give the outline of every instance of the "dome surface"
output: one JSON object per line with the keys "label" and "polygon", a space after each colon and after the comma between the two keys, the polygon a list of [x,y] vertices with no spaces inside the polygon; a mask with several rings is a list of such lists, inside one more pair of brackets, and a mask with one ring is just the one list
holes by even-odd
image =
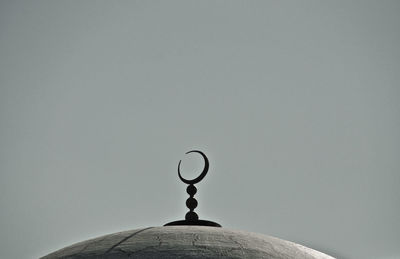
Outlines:
{"label": "dome surface", "polygon": [[166,226],[162,227],[152,227],[120,232],[103,236],[78,243],[62,249],[41,258],[43,259],[66,258],[70,259],[93,258],[141,258],[145,259],[156,258],[170,259],[175,258],[244,258],[291,259],[295,258],[308,259],[316,258],[333,259],[333,257],[295,243],[273,237],[260,234],[215,227],[197,226]]}

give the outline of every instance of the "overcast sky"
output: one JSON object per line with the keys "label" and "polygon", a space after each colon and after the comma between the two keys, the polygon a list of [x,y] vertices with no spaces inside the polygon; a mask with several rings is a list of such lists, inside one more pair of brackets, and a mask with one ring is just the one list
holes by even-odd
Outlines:
{"label": "overcast sky", "polygon": [[228,228],[257,232],[293,241],[343,259],[400,259],[400,1],[84,1],[0,1],[0,258],[15,259],[36,258],[79,241],[114,232],[164,224],[185,216],[186,187],[177,177],[176,166],[181,159],[185,178],[195,177],[203,166],[201,158],[195,154],[185,155],[190,149],[201,149],[210,159],[210,172],[198,186],[199,218],[215,221]]}

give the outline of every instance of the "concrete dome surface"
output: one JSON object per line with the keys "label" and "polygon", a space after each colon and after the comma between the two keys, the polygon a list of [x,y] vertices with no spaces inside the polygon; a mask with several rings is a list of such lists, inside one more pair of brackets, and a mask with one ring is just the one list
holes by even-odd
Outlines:
{"label": "concrete dome surface", "polygon": [[121,232],[107,235],[78,243],[62,249],[41,258],[44,259],[53,259],[57,258],[76,259],[89,258],[111,258],[115,259],[132,258],[141,258],[145,259],[156,258],[170,259],[175,258],[244,258],[291,259],[296,258],[303,259],[333,259],[333,257],[298,244],[273,237],[260,234],[215,227],[195,226],[165,226],[163,227],[151,227]]}

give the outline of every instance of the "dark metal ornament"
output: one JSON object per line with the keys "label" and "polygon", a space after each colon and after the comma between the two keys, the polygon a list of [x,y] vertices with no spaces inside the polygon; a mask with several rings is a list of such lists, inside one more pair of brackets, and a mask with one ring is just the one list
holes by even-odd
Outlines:
{"label": "dark metal ornament", "polygon": [[204,168],[201,174],[197,178],[190,180],[183,178],[181,174],[180,169],[181,160],[179,161],[178,166],[178,175],[181,180],[188,185],[186,190],[190,197],[186,201],[186,205],[189,209],[185,216],[185,220],[181,220],[168,223],[163,226],[189,225],[210,226],[217,227],[221,227],[221,225],[217,223],[211,221],[203,220],[199,220],[198,215],[194,211],[198,204],[197,200],[194,197],[197,191],[197,189],[194,185],[202,180],[206,175],[208,171],[209,167],[209,163],[208,159],[204,153],[197,150],[193,150],[186,153],[186,154],[193,153],[199,153],[203,158],[205,163]]}
{"label": "dark metal ornament", "polygon": [[178,175],[181,180],[182,181],[187,184],[191,184],[192,185],[197,183],[201,181],[206,175],[208,171],[209,167],[209,163],[208,159],[205,155],[205,154],[200,151],[196,150],[191,150],[193,151],[186,152],[186,154],[193,153],[197,153],[201,154],[203,158],[205,163],[204,168],[201,174],[196,178],[192,180],[188,180],[182,177],[180,172],[180,168],[181,160],[179,161],[178,166]]}

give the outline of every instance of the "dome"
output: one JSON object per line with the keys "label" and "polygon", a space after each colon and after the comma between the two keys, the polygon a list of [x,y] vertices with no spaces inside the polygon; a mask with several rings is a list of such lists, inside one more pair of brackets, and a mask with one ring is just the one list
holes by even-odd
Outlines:
{"label": "dome", "polygon": [[186,153],[198,153],[203,157],[205,164],[203,171],[197,178],[190,180],[183,178],[180,172],[180,161],[178,165],[178,176],[184,183],[188,185],[186,190],[189,196],[185,203],[189,210],[186,214],[184,220],[170,222],[161,227],[151,227],[115,233],[78,243],[52,253],[41,259],[49,259],[63,258],[68,259],[92,259],[96,258],[105,259],[114,259],[137,258],[145,259],[160,258],[164,259],[181,258],[195,259],[206,258],[248,258],[255,259],[259,258],[274,259],[327,259],[332,257],[317,251],[292,242],[265,235],[222,228],[220,224],[207,220],[200,220],[197,214],[194,210],[197,206],[197,201],[194,197],[198,189],[193,185],[202,180],[207,173],[209,166],[208,158],[199,150],[193,150]]}
{"label": "dome", "polygon": [[317,251],[298,244],[273,237],[244,231],[232,230],[224,228],[203,226],[165,226],[161,227],[151,227],[115,233],[78,243],[52,253],[41,259],[67,258],[72,259],[85,258],[89,259],[94,258],[140,258],[144,259],[157,258],[169,259],[176,258],[251,258],[286,259],[293,258],[310,259],[320,258],[332,259],[332,257]]}

